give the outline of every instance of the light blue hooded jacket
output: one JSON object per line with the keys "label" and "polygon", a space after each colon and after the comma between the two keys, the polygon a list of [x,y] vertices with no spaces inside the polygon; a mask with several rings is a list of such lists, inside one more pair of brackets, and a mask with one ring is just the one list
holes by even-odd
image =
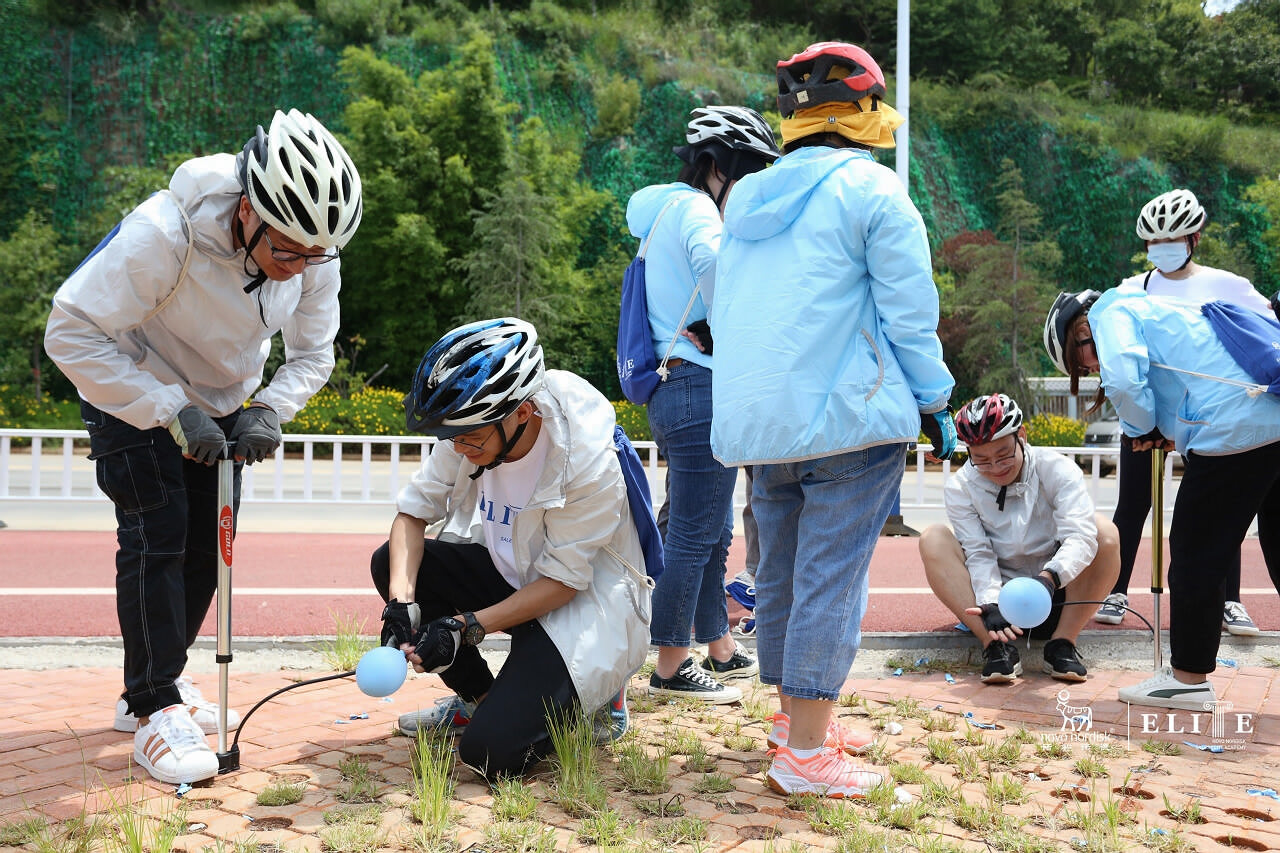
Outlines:
{"label": "light blue hooded jacket", "polygon": [[[712,356],[699,351],[692,342],[676,333],[694,321],[707,318],[707,305],[711,303],[722,225],[716,204],[707,194],[680,182],[645,187],[632,195],[627,207],[627,221],[631,233],[642,241],[648,236],[660,214],[661,218],[646,251],[645,278],[649,321],[655,353],[660,363],[675,340],[671,356],[711,368]],[[701,288],[681,326],[680,320],[690,302],[696,282]]]}
{"label": "light blue hooded jacket", "polygon": [[710,322],[715,341],[713,453],[725,465],[759,464],[820,458],[875,445],[916,441],[922,414],[945,409],[954,385],[936,333],[939,311],[926,233],[920,216],[895,175],[862,150],[807,147],[785,155],[770,168],[742,178],[729,195]]}
{"label": "light blue hooded jacket", "polygon": [[1251,385],[1257,384],[1233,360],[1202,313],[1199,302],[1114,289],[1103,294],[1089,311],[1088,320],[1101,368],[1101,384],[1120,416],[1122,431],[1129,436],[1143,436],[1158,427],[1162,435],[1173,440],[1180,454],[1231,455],[1280,441],[1280,396],[1264,393],[1252,397],[1240,385],[1192,375],[1187,371]]}

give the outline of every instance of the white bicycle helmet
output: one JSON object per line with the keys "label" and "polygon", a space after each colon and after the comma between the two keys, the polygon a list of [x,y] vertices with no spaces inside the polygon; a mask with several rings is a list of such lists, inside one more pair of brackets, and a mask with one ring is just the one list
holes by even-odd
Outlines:
{"label": "white bicycle helmet", "polygon": [[406,421],[409,431],[433,433],[441,438],[450,438],[490,424],[498,424],[543,386],[545,378],[543,353],[534,327],[526,321],[505,317],[468,324],[450,331],[426,353],[415,374],[412,389],[405,399]]}
{"label": "white bicycle helmet", "polygon": [[1066,345],[1073,321],[1082,313],[1087,311],[1102,294],[1097,290],[1086,290],[1076,293],[1062,292],[1056,298],[1046,318],[1043,335],[1044,347],[1057,369],[1064,374],[1071,375],[1065,360]]}
{"label": "white bicycle helmet", "polygon": [[1005,394],[992,394],[978,397],[962,408],[955,417],[958,436],[969,446],[987,444],[1005,436],[1017,434],[1023,423],[1023,415],[1017,403]]}
{"label": "white bicycle helmet", "polygon": [[1186,189],[1176,189],[1157,196],[1144,205],[1137,219],[1136,234],[1145,241],[1170,239],[1189,236],[1199,231],[1206,221],[1205,211],[1191,191]]}
{"label": "white bicycle helmet", "polygon": [[267,133],[260,125],[239,156],[237,166],[240,183],[254,210],[263,221],[301,245],[342,249],[357,230],[362,217],[362,188],[357,170],[342,146],[312,115],[292,109],[287,114],[277,109]]}
{"label": "white bicycle helmet", "polygon": [[686,140],[689,146],[697,146],[717,141],[732,150],[754,153],[769,164],[780,155],[772,129],[759,113],[752,109],[738,106],[708,106],[693,109],[686,130]]}

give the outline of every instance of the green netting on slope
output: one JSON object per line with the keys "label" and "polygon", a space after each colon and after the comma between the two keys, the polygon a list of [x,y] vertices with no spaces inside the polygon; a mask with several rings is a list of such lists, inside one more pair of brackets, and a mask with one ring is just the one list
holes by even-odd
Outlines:
{"label": "green netting on slope", "polygon": [[319,43],[311,24],[297,23],[277,29],[268,40],[242,38],[234,18],[196,18],[184,29],[150,27],[133,32],[127,40],[113,40],[94,28],[40,30],[14,3],[0,5],[0,31],[22,33],[26,38],[5,45],[6,62],[0,66],[0,89],[26,94],[16,112],[26,137],[41,140],[24,159],[38,162],[36,180],[11,182],[4,187],[6,212],[47,204],[57,225],[66,229],[81,211],[94,205],[95,175],[105,166],[151,164],[174,152],[210,153],[239,150],[257,124],[268,124],[275,109],[293,107],[316,114],[330,127],[340,131],[345,96],[335,76],[337,53]]}
{"label": "green netting on slope", "polygon": [[1267,226],[1260,210],[1241,199],[1250,179],[1234,176],[1221,167],[1199,169],[1195,173],[1161,166],[1146,159],[1124,160],[1113,151],[1057,134],[1052,127],[1037,121],[1018,122],[1006,119],[979,129],[967,128],[954,132],[930,122],[917,120],[912,138],[913,197],[924,216],[934,247],[964,231],[997,230],[1000,218],[996,186],[1006,157],[1022,172],[1027,198],[1039,208],[1042,216],[1041,234],[1056,237],[1064,256],[1058,280],[1063,289],[1106,288],[1134,271],[1129,258],[1142,250],[1133,231],[1137,211],[1150,197],[1176,186],[1191,186],[1210,210],[1211,219],[1232,224],[1231,234],[1258,270],[1255,283],[1265,291],[1274,280],[1275,259],[1260,236]]}

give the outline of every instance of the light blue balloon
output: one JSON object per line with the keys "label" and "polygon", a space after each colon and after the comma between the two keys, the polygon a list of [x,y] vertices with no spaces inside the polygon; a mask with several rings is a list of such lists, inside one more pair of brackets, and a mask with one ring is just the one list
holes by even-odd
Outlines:
{"label": "light blue balloon", "polygon": [[372,697],[383,697],[394,693],[405,681],[407,674],[407,661],[404,652],[389,646],[382,646],[370,650],[363,655],[356,666],[356,682],[361,691]]}
{"label": "light blue balloon", "polygon": [[1052,605],[1052,596],[1043,584],[1031,577],[1018,577],[1007,582],[999,592],[998,607],[1001,614],[1009,623],[1020,628],[1029,629],[1040,625],[1048,618]]}

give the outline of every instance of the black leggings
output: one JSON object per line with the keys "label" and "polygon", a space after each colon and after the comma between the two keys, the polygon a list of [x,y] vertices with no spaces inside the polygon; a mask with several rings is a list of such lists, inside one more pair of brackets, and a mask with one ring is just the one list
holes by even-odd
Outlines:
{"label": "black leggings", "polygon": [[[1112,592],[1127,594],[1145,522],[1151,509],[1151,451],[1134,452],[1126,439],[1122,437],[1117,471],[1118,483],[1117,505],[1112,519],[1119,531],[1121,559],[1120,570]],[[1224,566],[1224,601],[1241,601],[1241,560],[1238,548]]]}
{"label": "black leggings", "polygon": [[[460,760],[489,779],[522,774],[553,751],[547,721],[549,713],[561,718],[579,713],[576,691],[562,656],[537,619],[506,629],[511,639],[510,651],[496,678],[476,647],[461,646],[453,664],[439,675],[445,684],[467,702],[485,696],[457,743]],[[488,607],[511,596],[516,591],[496,569],[485,545],[455,544],[428,538],[417,576],[415,600],[421,608],[422,622]],[[389,596],[389,547],[384,543],[371,557],[371,572],[375,586],[385,602]]]}
{"label": "black leggings", "polygon": [[1224,576],[1255,515],[1258,519],[1259,541],[1273,583],[1280,589],[1280,482],[1280,441],[1248,451],[1222,456],[1189,455],[1175,504],[1171,529],[1169,578],[1171,666],[1192,673],[1213,673],[1221,637]]}

